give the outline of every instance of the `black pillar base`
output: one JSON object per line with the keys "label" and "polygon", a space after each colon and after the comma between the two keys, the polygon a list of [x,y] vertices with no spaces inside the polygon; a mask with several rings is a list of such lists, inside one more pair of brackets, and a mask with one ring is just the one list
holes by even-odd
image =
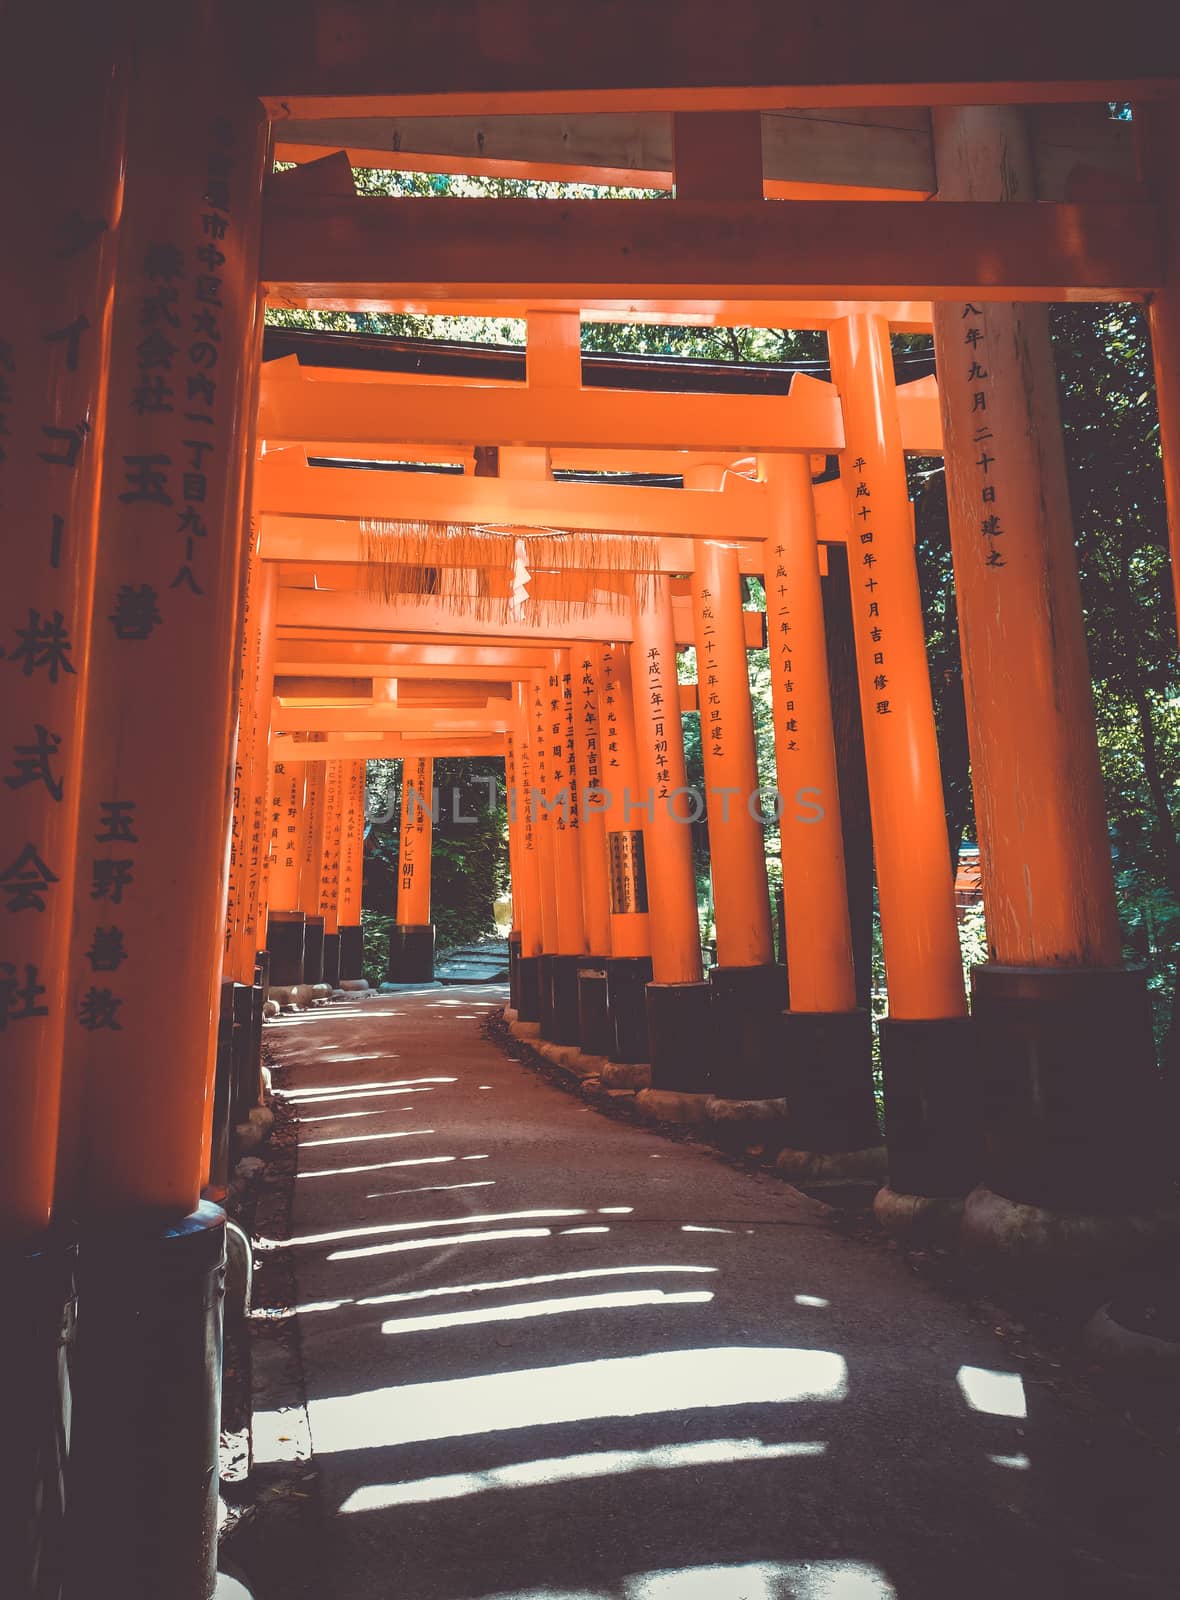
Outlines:
{"label": "black pillar base", "polygon": [[873,1084],[871,1015],[866,1011],[839,1013],[786,1012],[780,1013],[772,1033],[776,1059],[771,1065],[776,1098],[785,1097],[787,1104],[786,1146],[794,1150],[826,1154],[870,1149],[881,1144]]}
{"label": "black pillar base", "polygon": [[520,955],[517,964],[517,990],[516,1005],[517,1019],[522,1022],[538,1023],[541,1016],[541,967],[542,957]]}
{"label": "black pillar base", "polygon": [[68,1469],[71,1410],[69,1344],[73,1337],[75,1249],[67,1240],[51,1236],[26,1244],[8,1244],[0,1252],[0,1274],[6,1286],[6,1308],[0,1323],[0,1414],[4,1419],[4,1449],[0,1453],[0,1593],[12,1600],[49,1600],[59,1594],[63,1556],[64,1476]]}
{"label": "black pillar base", "polygon": [[364,945],[362,924],[342,926],[339,928],[340,952],[339,977],[341,981],[356,981],[363,978],[363,965]]}
{"label": "black pillar base", "polygon": [[542,1037],[555,1044],[575,1045],[580,1042],[578,1003],[578,956],[554,954],[543,959],[547,965],[548,981],[548,1008],[544,1008],[541,1031]]}
{"label": "black pillar base", "polygon": [[74,1375],[73,1437],[67,1487],[68,1507],[66,1600],[93,1600],[100,1592],[175,1600],[209,1600],[215,1586],[222,1323],[225,1265],[225,1215],[218,1207],[203,1203],[194,1214],[171,1223],[112,1223],[97,1227],[80,1241],[77,1279],[79,1314]]}
{"label": "black pillar base", "polygon": [[255,950],[254,981],[255,985],[263,989],[264,1000],[270,983],[270,970],[271,960],[269,952],[265,949]]}
{"label": "black pillar base", "polygon": [[340,935],[336,934],[325,934],[323,952],[323,981],[334,989],[338,988],[341,975],[340,970]]}
{"label": "black pillar base", "polygon": [[890,1189],[896,1194],[930,1198],[963,1198],[979,1180],[981,1160],[975,1030],[971,1018],[924,1019],[920,1020],[885,1018],[878,1023],[884,1091],[885,1125]]}
{"label": "black pillar base", "polygon": [[210,1194],[223,1199],[229,1183],[231,1131],[233,1107],[234,1063],[234,1003],[236,986],[232,980],[224,980],[220,986],[211,1125],[211,1139],[208,1181]]}
{"label": "black pillar base", "polygon": [[275,911],[269,914],[267,932],[267,949],[271,956],[270,983],[280,987],[291,987],[303,982],[305,926],[304,913]]}
{"label": "black pillar base", "polygon": [[434,970],[435,929],[433,924],[421,925],[407,925],[395,924],[390,928],[389,955],[387,974],[388,981],[396,983],[420,983],[433,981]]}
{"label": "black pillar base", "polygon": [[233,990],[232,1090],[230,1113],[231,1126],[235,1128],[248,1120],[249,1112],[258,1102],[259,1065],[253,1054],[254,1030],[253,1022],[254,998],[253,986],[234,983]]}
{"label": "black pillar base", "polygon": [[645,986],[652,1089],[691,1094],[712,1092],[716,1056],[713,1030],[712,987],[707,981],[671,984],[650,982]]}
{"label": "black pillar base", "polygon": [[778,1026],[788,1000],[787,969],[774,964],[746,967],[714,966],[708,974],[713,996],[713,1025],[719,1063],[712,1093],[721,1098],[750,1099],[773,1098],[782,1092],[778,1085],[780,1070]]}
{"label": "black pillar base", "polygon": [[306,916],[304,928],[304,957],[302,982],[311,985],[323,982],[324,926],[324,919],[320,916]]}
{"label": "black pillar base", "polygon": [[652,979],[651,957],[615,957],[607,962],[608,1011],[611,1033],[610,1060],[626,1063],[648,1061],[650,1057],[646,997],[646,986]]}
{"label": "black pillar base", "polygon": [[552,1028],[553,991],[552,986],[552,954],[544,953],[538,957],[538,1014],[537,1019],[541,1038],[549,1039]]}
{"label": "black pillar base", "polygon": [[1094,1212],[1136,1210],[1160,1195],[1168,1176],[1165,1110],[1155,1055],[1147,980],[1142,970],[1017,968],[986,963],[972,972],[973,1012],[978,1044],[984,1150],[983,1183],[1006,1200],[1053,1210]]}
{"label": "black pillar base", "polygon": [[578,999],[579,1039],[582,1050],[588,1054],[607,1056],[613,1043],[609,1017],[606,958],[587,956],[578,958]]}
{"label": "black pillar base", "polygon": [[513,1010],[518,1010],[518,963],[520,958],[522,937],[520,931],[514,931],[509,934],[508,941],[509,983],[509,1007]]}

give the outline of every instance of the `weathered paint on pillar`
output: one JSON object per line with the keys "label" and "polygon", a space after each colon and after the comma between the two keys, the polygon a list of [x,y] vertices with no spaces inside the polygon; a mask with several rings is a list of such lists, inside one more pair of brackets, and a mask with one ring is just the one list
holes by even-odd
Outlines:
{"label": "weathered paint on pillar", "polygon": [[643,833],[649,904],[648,918],[654,981],[659,984],[696,983],[703,977],[691,823],[697,808],[687,786],[671,593],[666,576],[637,578],[632,613],[631,683],[634,712],[637,784],[642,793],[651,792],[655,802]]}
{"label": "weathered paint on pillar", "polygon": [[[703,754],[718,965],[739,967],[772,963],[773,953],[763,826],[760,817],[758,776],[742,606],[742,596],[737,547],[704,540],[697,545],[692,587]],[[696,468],[696,487],[720,487],[723,474],[720,469]]]}
{"label": "weathered paint on pillar", "polygon": [[1175,281],[1174,264],[1180,259],[1180,161],[1176,160],[1180,142],[1180,101],[1172,99],[1134,104],[1133,125],[1140,176],[1159,207],[1163,225],[1165,259],[1174,265],[1170,282],[1151,296],[1146,308],[1151,340],[1171,556],[1171,568],[1176,618],[1180,625],[1180,286]]}
{"label": "weathered paint on pillar", "polygon": [[243,502],[252,423],[249,402],[259,350],[258,242],[267,129],[256,99],[236,77],[238,61],[219,6],[139,10],[129,94],[126,185],[114,314],[80,820],[68,1049],[80,1086],[78,1170],[64,1172],[66,1194],[88,1213],[187,1213],[199,1198],[207,1133],[225,897],[236,660],[243,571]]}
{"label": "weathered paint on pillar", "polygon": [[360,925],[363,896],[363,868],[366,782],[366,763],[362,761],[341,762],[343,776],[340,833],[340,871],[338,917],[340,927],[354,927]]}
{"label": "weathered paint on pillar", "polygon": [[0,194],[8,241],[0,256],[0,523],[5,533],[5,573],[0,616],[0,1028],[5,1120],[12,1130],[0,1166],[0,1236],[37,1233],[49,1223],[53,1194],[64,1037],[70,1025],[66,973],[74,887],[84,708],[93,594],[99,474],[105,425],[113,280],[122,201],[122,150],[126,84],[118,30],[99,14],[72,18],[69,49],[60,49],[62,20],[51,8],[27,7],[8,17],[0,78],[0,117],[5,155]]}
{"label": "weathered paint on pillar", "polygon": [[397,923],[404,926],[427,926],[431,921],[431,860],[433,817],[433,759],[425,754],[403,759],[399,845]]}
{"label": "weathered paint on pillar", "polygon": [[319,914],[323,916],[325,937],[338,933],[338,912],[340,875],[342,796],[342,762],[335,760],[326,763],[324,826],[321,857]]}
{"label": "weathered paint on pillar", "polygon": [[[993,961],[1012,966],[1118,966],[1121,947],[1055,373],[1045,306],[956,301],[935,304],[934,323],[945,445],[947,491],[988,939]],[[1032,198],[1034,166],[1020,109],[938,108],[933,121],[940,197],[963,202]]]}
{"label": "weathered paint on pillar", "polygon": [[923,620],[887,322],[879,315],[857,314],[834,323],[828,332],[833,371],[842,396],[846,441],[841,463],[849,516],[849,568],[890,1015],[904,1020],[961,1017],[966,1009]]}
{"label": "weathered paint on pillar", "polygon": [[532,732],[532,685],[525,680],[516,684],[516,728],[513,740],[515,763],[515,778],[509,780],[508,808],[510,824],[515,820],[519,843],[516,870],[520,880],[513,883],[514,915],[519,901],[521,956],[538,957],[543,951],[542,933],[540,845],[538,835],[539,822],[531,802],[536,776]]}
{"label": "weathered paint on pillar", "polygon": [[765,551],[765,587],[780,818],[781,853],[791,1010],[832,1013],[853,1010],[856,1003],[850,923],[814,507],[809,459],[799,453],[760,458],[759,475],[768,486],[773,527]]}
{"label": "weathered paint on pillar", "polygon": [[611,955],[610,893],[607,869],[607,833],[603,785],[603,755],[599,703],[599,656],[593,645],[583,643],[570,651],[573,680],[574,744],[580,829],[582,903],[587,951],[597,956]]}
{"label": "weathered paint on pillar", "polygon": [[275,764],[271,778],[271,829],[268,880],[268,907],[276,911],[291,911],[299,909],[299,890],[302,842],[301,830],[306,798],[307,777],[310,764],[302,761],[285,763],[280,761]]}
{"label": "weathered paint on pillar", "polygon": [[654,794],[640,785],[629,645],[624,642],[599,647],[600,711],[604,753],[603,777],[607,798],[605,815],[611,920],[611,952],[614,957],[640,957],[650,954],[649,891],[646,867],[645,831],[654,807]]}

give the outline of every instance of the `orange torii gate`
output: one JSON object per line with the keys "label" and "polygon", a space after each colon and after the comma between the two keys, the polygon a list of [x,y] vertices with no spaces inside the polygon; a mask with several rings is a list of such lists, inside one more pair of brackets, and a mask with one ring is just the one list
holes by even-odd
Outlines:
{"label": "orange torii gate", "polygon": [[[890,1181],[880,1211],[897,1226],[934,1214],[986,1258],[1120,1262],[1170,1228],[1146,993],[1121,961],[1044,308],[1057,299],[1149,301],[1171,529],[1180,528],[1176,129],[1180,63],[1148,0],[1129,0],[1115,33],[1087,6],[1064,31],[1016,0],[995,0],[982,38],[970,16],[931,0],[866,18],[850,41],[838,7],[796,26],[769,0],[739,0],[721,31],[698,1],[633,17],[507,2],[503,49],[485,54],[477,0],[451,0],[447,52],[427,7],[195,4],[180,11],[128,2],[116,15],[74,16],[69,39],[30,7],[8,19],[0,107],[13,157],[3,173],[5,212],[22,243],[0,266],[14,318],[0,342],[3,508],[10,525],[4,746],[6,845],[0,1004],[12,1138],[0,1181],[0,1222],[20,1310],[5,1406],[30,1477],[4,1504],[5,1585],[31,1595],[39,1554],[25,1527],[52,1481],[39,1441],[53,1429],[61,1306],[79,1294],[66,1593],[125,1565],[128,1523],[157,1532],[135,1555],[138,1592],[208,1600],[216,1503],[216,1284],[224,1253],[224,1215],[212,1199],[216,1025],[223,972],[244,987],[275,895],[355,929],[357,765],[374,745],[413,753],[420,729],[323,727],[307,742],[272,728],[275,671],[320,660],[332,677],[395,648],[481,652],[500,640],[550,657],[510,663],[513,715],[493,734],[526,792],[557,793],[612,757],[643,786],[678,788],[675,704],[676,576],[694,576],[705,726],[736,730],[707,745],[725,789],[751,778],[742,671],[741,572],[766,576],[774,667],[777,760],[801,753],[829,785],[813,542],[847,551],[890,999],[883,1044]],[[674,185],[664,201],[396,200],[352,195],[339,161],[270,175],[271,124],[292,123],[291,154],[330,116],[332,146],[363,153],[379,136],[339,118],[481,117],[667,115],[664,144],[629,171]],[[590,927],[652,965],[648,1019],[674,1065],[714,1003],[693,942],[683,823],[658,804],[638,832],[651,888],[641,909],[635,839],[610,842],[607,916],[590,851],[562,836],[551,810],[515,833],[522,960],[576,962]],[[898,395],[888,332],[933,323],[992,960],[973,973],[970,1021],[956,964],[904,468],[906,447],[934,448],[930,396]],[[448,504],[456,521],[648,541],[648,566],[553,619],[505,620],[445,596],[370,597],[360,519],[437,523]],[[546,328],[526,394],[260,373],[261,310],[271,304],[523,315]],[[573,317],[821,327],[828,335],[835,387],[802,383],[780,402],[624,395],[617,408],[575,382]],[[861,171],[787,164],[774,111],[923,107],[917,151]],[[848,1017],[848,960],[831,827],[791,859],[791,890],[824,929],[810,967],[806,920],[787,929],[814,1017]],[[1118,155],[1106,180],[1034,174],[1046,127],[1020,106],[1132,100],[1140,183]],[[516,476],[391,484],[392,474],[305,467],[298,449],[377,450],[444,446],[449,402],[468,442],[519,452]],[[800,1110],[845,1141],[800,1155],[847,1154],[854,1118],[824,1071],[858,1040],[785,1026],[779,1038]],[[546,461],[597,465],[642,449],[696,455],[682,466],[726,487],[666,490],[545,483]],[[289,741],[336,768],[329,806],[319,774],[298,849],[267,849],[266,827],[272,764]],[[767,965],[757,853],[739,822],[725,945],[741,973]],[[818,448],[841,456],[838,485],[808,496],[796,461]],[[724,1102],[727,1084],[700,1073],[659,1093]],[[310,595],[282,581],[308,567],[346,586]],[[502,158],[544,177],[547,154],[515,143]],[[578,587],[566,563],[548,604]],[[225,921],[236,787],[232,917]],[[814,630],[795,646],[796,605]]]}

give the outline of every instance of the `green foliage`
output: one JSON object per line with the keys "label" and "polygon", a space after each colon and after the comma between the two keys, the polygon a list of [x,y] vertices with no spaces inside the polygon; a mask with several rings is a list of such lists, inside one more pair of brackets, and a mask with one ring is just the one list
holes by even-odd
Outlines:
{"label": "green foliage", "polygon": [[[502,759],[481,758],[477,764],[467,759],[447,758],[434,761],[434,782],[438,795],[438,817],[434,825],[431,858],[432,911],[438,949],[445,950],[494,932],[494,901],[508,889],[507,822]],[[396,918],[401,760],[369,761],[367,783],[370,821],[365,844],[364,911],[366,975],[373,982],[370,966],[383,981],[387,964],[389,927]],[[489,788],[480,778],[495,778],[496,805],[489,808]]]}

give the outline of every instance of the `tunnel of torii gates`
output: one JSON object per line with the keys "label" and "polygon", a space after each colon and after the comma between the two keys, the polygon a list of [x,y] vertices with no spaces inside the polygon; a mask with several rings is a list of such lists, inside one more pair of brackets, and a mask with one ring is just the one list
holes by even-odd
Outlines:
{"label": "tunnel of torii gates", "polygon": [[[62,1372],[71,1383],[65,1592],[83,1597],[116,1566],[127,1593],[207,1595],[216,1491],[218,1293],[227,1173],[256,1105],[263,982],[358,981],[364,761],[398,754],[406,770],[394,974],[430,968],[430,783],[435,756],[502,757],[509,790],[515,1016],[628,1066],[665,1117],[773,1116],[802,1173],[872,1170],[879,1155],[861,941],[866,868],[849,858],[858,783],[867,790],[888,989],[882,1044],[887,1175],[877,1210],[897,1230],[949,1216],[984,1259],[1110,1266],[1174,1227],[1145,979],[1122,962],[1045,303],[1065,299],[1148,304],[1171,528],[1180,527],[1179,64],[1160,6],[1128,0],[1113,31],[1100,7],[1077,6],[1065,27],[1015,0],[993,0],[986,29],[958,8],[918,0],[861,21],[750,0],[727,7],[723,33],[694,5],[607,12],[495,8],[202,4],[77,8],[63,33],[51,8],[10,8],[5,39],[0,477],[5,536],[0,1018],[6,1136],[0,1183],[11,1357],[2,1364],[8,1438],[0,1589],[42,1596],[65,1442]],[[906,451],[944,455],[989,952],[964,993],[904,462]],[[826,330],[831,381],[798,374],[787,393],[677,392],[586,380],[579,325],[592,320]],[[264,305],[523,317],[525,369],[505,379],[261,359]],[[581,200],[358,197],[351,164],[640,186],[664,197]],[[774,963],[746,652],[769,643],[785,908],[786,967]],[[680,714],[700,713],[718,961],[702,971]],[[933,331],[939,379],[896,384],[890,331]],[[743,575],[764,579],[766,616],[743,608]],[[697,685],[677,683],[676,648],[696,647]],[[78,1307],[68,1367],[58,1362],[64,1309]],[[1133,129],[1108,121],[1109,99],[1134,103]]]}

